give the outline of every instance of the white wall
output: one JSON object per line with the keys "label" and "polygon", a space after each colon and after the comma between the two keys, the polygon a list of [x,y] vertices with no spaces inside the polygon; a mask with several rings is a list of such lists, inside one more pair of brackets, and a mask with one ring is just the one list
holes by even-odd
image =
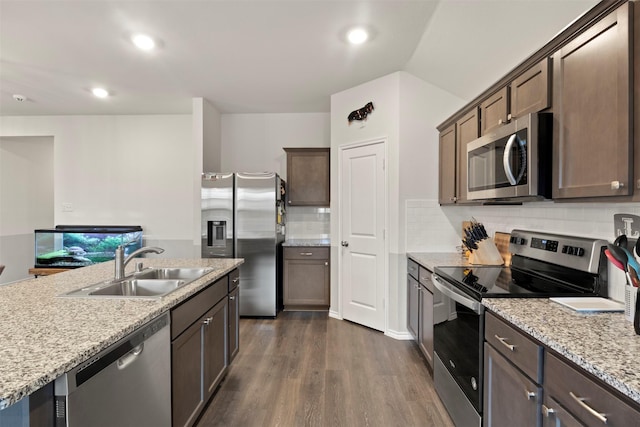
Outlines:
{"label": "white wall", "polygon": [[[109,225],[113,224],[142,225],[146,244],[156,244],[165,248],[165,257],[190,257],[196,253],[192,237],[195,203],[193,199],[195,178],[199,174],[194,161],[197,155],[192,136],[192,115],[141,115],[137,116],[58,116],[0,117],[0,136],[27,136],[52,135],[54,139],[53,164],[55,187],[53,191],[55,224],[88,224]],[[62,203],[71,203],[72,212],[62,212]]]}
{"label": "white wall", "polygon": [[222,151],[221,172],[228,172],[240,171],[245,172],[275,172],[286,179],[286,155],[282,148],[287,147],[330,147],[330,117],[328,113],[297,113],[295,114],[223,114],[221,123],[222,133]]}
{"label": "white wall", "polygon": [[53,163],[54,141],[49,135],[38,137],[0,137],[0,264],[7,266],[0,277],[0,283],[7,283],[29,277],[28,269],[34,267],[34,229],[49,228],[54,225],[53,201],[54,183]]}
{"label": "white wall", "polygon": [[202,154],[203,158],[202,167],[202,171],[220,171],[222,166],[222,146],[221,123],[222,118],[220,113],[208,100],[203,100],[202,108],[203,120],[203,147]]}

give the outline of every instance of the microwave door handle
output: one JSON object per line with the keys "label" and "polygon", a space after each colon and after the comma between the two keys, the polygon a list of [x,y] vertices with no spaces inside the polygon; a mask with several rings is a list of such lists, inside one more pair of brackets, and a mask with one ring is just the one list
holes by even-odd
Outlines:
{"label": "microwave door handle", "polygon": [[517,183],[516,179],[511,169],[509,155],[511,151],[516,140],[516,135],[514,132],[509,138],[504,150],[503,159],[503,167],[508,180],[511,185],[516,185]]}
{"label": "microwave door handle", "polygon": [[443,283],[443,279],[436,275],[432,274],[433,283],[435,287],[443,294],[448,297],[473,311],[478,314],[482,313],[481,312],[481,304],[477,301],[470,298],[458,292],[457,292],[448,285]]}

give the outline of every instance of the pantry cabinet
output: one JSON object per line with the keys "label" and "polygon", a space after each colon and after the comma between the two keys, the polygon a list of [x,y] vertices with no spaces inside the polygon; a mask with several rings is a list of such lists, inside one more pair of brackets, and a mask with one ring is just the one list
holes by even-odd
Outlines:
{"label": "pantry cabinet", "polygon": [[311,206],[328,207],[330,204],[330,148],[319,147],[321,148],[284,148],[287,155],[287,205],[292,206]]}
{"label": "pantry cabinet", "polygon": [[587,29],[553,55],[554,71],[553,109],[555,121],[554,132],[554,180],[553,199],[562,199],[629,195],[633,193],[632,168],[633,141],[632,134],[632,98],[631,73],[633,62],[631,54],[633,28],[631,22],[633,3],[625,3]]}

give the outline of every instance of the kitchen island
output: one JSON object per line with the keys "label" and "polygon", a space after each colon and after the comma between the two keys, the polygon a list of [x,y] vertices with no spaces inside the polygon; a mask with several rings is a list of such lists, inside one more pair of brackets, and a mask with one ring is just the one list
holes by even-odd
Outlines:
{"label": "kitchen island", "polygon": [[0,304],[2,316],[0,316],[0,410],[4,409],[41,388],[72,368],[92,357],[146,323],[171,309],[238,267],[243,259],[178,259],[144,258],[144,267],[171,268],[183,267],[200,268],[214,268],[211,272],[187,285],[159,299],[91,298],[58,297],[62,293],[114,278],[114,262],[107,262],[58,274],[0,286]]}

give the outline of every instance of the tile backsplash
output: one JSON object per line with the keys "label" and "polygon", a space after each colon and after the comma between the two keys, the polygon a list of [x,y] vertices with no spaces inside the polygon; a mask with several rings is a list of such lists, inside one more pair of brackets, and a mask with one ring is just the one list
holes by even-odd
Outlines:
{"label": "tile backsplash", "polygon": [[[405,246],[406,252],[450,252],[461,243],[461,222],[474,218],[485,225],[490,236],[497,231],[508,232],[516,228],[605,239],[611,242],[615,238],[613,214],[622,213],[640,215],[640,203],[605,204],[601,203],[573,203],[531,202],[516,206],[440,206],[437,200],[406,200],[406,237]],[[624,293],[624,273],[610,267],[610,297],[620,300],[620,292]],[[616,284],[622,283],[622,288]]]}
{"label": "tile backsplash", "polygon": [[322,207],[314,207],[288,206],[286,212],[286,229],[285,234],[287,239],[326,239],[330,238],[330,208]]}

